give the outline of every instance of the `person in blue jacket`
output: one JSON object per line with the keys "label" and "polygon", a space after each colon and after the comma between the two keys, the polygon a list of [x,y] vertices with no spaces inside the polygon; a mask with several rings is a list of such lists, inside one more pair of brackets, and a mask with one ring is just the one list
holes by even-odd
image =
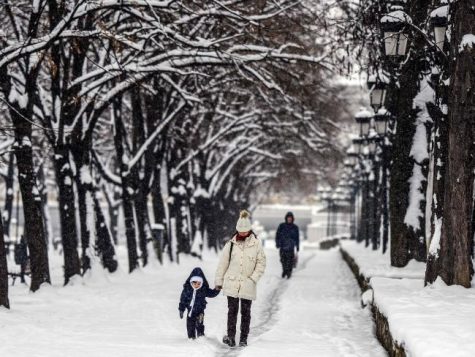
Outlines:
{"label": "person in blue jacket", "polygon": [[220,291],[215,289],[211,289],[205,276],[201,268],[198,267],[193,269],[189,277],[184,283],[179,305],[179,314],[181,319],[183,318],[185,310],[187,310],[187,328],[188,338],[193,339],[197,337],[204,336],[204,312],[207,303],[206,299],[207,297],[212,298],[216,297]]}
{"label": "person in blue jacket", "polygon": [[291,278],[294,263],[295,255],[299,250],[299,230],[298,226],[294,222],[294,216],[292,212],[288,212],[285,217],[285,222],[280,224],[277,230],[276,235],[276,246],[280,251],[280,258],[283,268],[282,277]]}

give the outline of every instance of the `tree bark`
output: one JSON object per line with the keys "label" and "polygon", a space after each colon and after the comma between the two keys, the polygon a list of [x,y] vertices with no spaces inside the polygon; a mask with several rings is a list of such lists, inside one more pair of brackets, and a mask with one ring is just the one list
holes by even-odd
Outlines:
{"label": "tree bark", "polygon": [[[129,176],[131,176],[130,183],[134,182],[135,200],[134,199],[139,244],[143,266],[146,266],[148,262],[147,235],[146,227],[149,223],[148,218],[147,197],[149,188],[149,172],[145,172],[148,165],[147,160],[153,161],[155,159],[149,155],[145,155],[130,171]],[[131,97],[133,125],[133,152],[136,153],[145,142],[145,119],[142,107],[143,106],[140,89],[137,87],[131,91]],[[146,153],[150,153],[151,147],[146,149]]]}
{"label": "tree bark", "polygon": [[147,196],[146,196],[143,188],[137,188],[137,192],[135,202],[135,207],[138,229],[140,249],[142,253],[142,258],[143,266],[146,266],[148,263],[148,256],[147,241],[149,237],[147,235],[147,229],[150,225],[149,220],[147,202]]}
{"label": "tree bark", "polygon": [[104,215],[102,211],[98,197],[97,191],[94,197],[94,206],[96,222],[96,249],[98,254],[101,258],[102,263],[104,268],[106,268],[111,273],[117,270],[118,264],[115,258],[115,250],[111,239],[111,235],[106,223]]}
{"label": "tree bark", "polygon": [[3,213],[4,221],[3,228],[5,236],[10,237],[10,233],[11,221],[13,212],[14,192],[14,181],[15,163],[15,159],[14,152],[9,153],[9,161],[8,165],[7,176],[5,180],[5,187],[6,191],[5,200],[4,212]]}
{"label": "tree bark", "polygon": [[119,212],[121,195],[120,192],[120,188],[115,186],[111,194],[107,192],[105,187],[104,190],[104,194],[107,200],[108,204],[108,210],[110,225],[110,231],[114,244],[117,245],[118,241],[119,231],[118,233],[119,225]]}
{"label": "tree bark", "polygon": [[470,287],[473,274],[472,255],[474,229],[472,220],[473,206],[473,172],[475,164],[474,156],[475,124],[475,48],[473,44],[463,47],[461,45],[465,35],[475,33],[475,0],[461,0],[451,4],[451,20],[452,24],[451,39],[451,53],[450,58],[454,60],[450,69],[450,87],[448,131],[448,157],[445,180],[444,210],[441,231],[440,251],[438,256],[437,273],[449,286],[455,284]]}
{"label": "tree bark", "polygon": [[44,223],[45,232],[44,232],[47,248],[51,242],[52,237],[50,236],[52,232],[51,227],[51,221],[48,208],[48,193],[46,179],[44,170],[45,170],[43,161],[39,166],[37,173],[37,177],[38,185],[39,195],[41,199],[41,205],[42,215]]}
{"label": "tree bark", "polygon": [[138,263],[137,246],[135,229],[134,210],[133,202],[134,194],[133,185],[130,181],[130,173],[126,162],[123,160],[125,152],[123,144],[124,130],[121,115],[121,97],[117,97],[113,103],[114,117],[114,127],[115,131],[114,140],[117,158],[120,164],[121,181],[122,189],[122,202],[125,224],[129,266],[129,272],[131,272],[138,267]]}
{"label": "tree bark", "polygon": [[0,306],[4,306],[8,309],[10,308],[9,304],[8,291],[8,275],[7,256],[5,246],[4,235],[3,224],[0,213]]}
{"label": "tree bark", "polygon": [[155,223],[163,224],[165,228],[163,232],[163,243],[162,247],[165,252],[165,249],[170,260],[170,261],[174,261],[171,246],[169,239],[169,232],[165,208],[161,191],[160,178],[161,172],[161,168],[157,167],[155,170],[155,173],[152,188],[152,200],[154,219]]}
{"label": "tree bark", "polygon": [[434,125],[433,129],[434,133],[433,150],[433,168],[432,191],[431,209],[432,213],[430,225],[431,227],[428,253],[425,277],[425,285],[432,283],[438,278],[438,273],[441,269],[438,257],[440,253],[440,244],[441,226],[444,209],[445,179],[447,160],[448,138],[448,120],[447,115],[442,112],[438,106],[434,105],[428,107],[430,114],[434,121]]}
{"label": "tree bark", "polygon": [[72,145],[72,151],[77,169],[75,176],[75,181],[77,189],[77,196],[80,224],[81,250],[81,257],[82,275],[91,268],[91,261],[88,253],[91,242],[91,236],[93,236],[95,231],[94,212],[94,208],[93,199],[95,190],[93,184],[91,162],[91,145],[88,139],[80,140]]}
{"label": "tree bark", "polygon": [[15,153],[17,161],[18,173],[18,179],[22,198],[24,213],[24,218],[25,236],[30,254],[31,278],[32,278],[30,289],[34,291],[38,290],[43,282],[50,283],[47,249],[45,235],[44,220],[42,216],[41,201],[36,183],[36,178],[34,173],[33,154],[31,143],[31,123],[23,119],[24,114],[19,111],[11,111],[11,115],[15,128]]}
{"label": "tree bark", "polygon": [[59,212],[60,222],[61,236],[64,258],[64,283],[67,284],[73,275],[80,275],[81,269],[79,257],[77,249],[78,247],[78,238],[75,211],[75,198],[73,186],[74,179],[69,160],[69,152],[67,147],[61,146],[55,147],[55,161],[54,159],[56,178],[58,189]]}

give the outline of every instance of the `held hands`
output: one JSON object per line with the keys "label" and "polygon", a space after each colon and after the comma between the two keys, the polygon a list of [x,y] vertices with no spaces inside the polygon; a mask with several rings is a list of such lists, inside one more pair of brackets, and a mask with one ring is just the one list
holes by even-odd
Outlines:
{"label": "held hands", "polygon": [[185,312],[180,310],[179,313],[180,319],[183,319],[184,313]]}
{"label": "held hands", "polygon": [[221,285],[217,285],[216,287],[215,285],[215,289],[219,291],[222,290],[222,286]]}

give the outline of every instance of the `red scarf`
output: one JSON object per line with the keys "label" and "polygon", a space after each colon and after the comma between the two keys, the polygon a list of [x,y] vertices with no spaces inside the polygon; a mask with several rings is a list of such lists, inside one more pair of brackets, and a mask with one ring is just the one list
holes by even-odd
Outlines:
{"label": "red scarf", "polygon": [[240,236],[239,234],[236,234],[236,241],[243,241],[247,238],[253,233],[251,232],[248,233],[248,234],[244,236]]}

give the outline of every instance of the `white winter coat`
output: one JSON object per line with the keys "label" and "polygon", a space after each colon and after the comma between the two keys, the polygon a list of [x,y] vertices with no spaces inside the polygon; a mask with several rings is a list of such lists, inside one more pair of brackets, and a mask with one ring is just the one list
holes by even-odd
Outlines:
{"label": "white winter coat", "polygon": [[[236,298],[241,298],[251,300],[256,300],[256,284],[265,271],[266,261],[266,257],[260,240],[252,234],[243,242],[237,242],[235,236],[224,246],[216,273],[215,282],[215,286],[222,286],[224,295]],[[231,243],[233,247],[230,258],[230,251]]]}

